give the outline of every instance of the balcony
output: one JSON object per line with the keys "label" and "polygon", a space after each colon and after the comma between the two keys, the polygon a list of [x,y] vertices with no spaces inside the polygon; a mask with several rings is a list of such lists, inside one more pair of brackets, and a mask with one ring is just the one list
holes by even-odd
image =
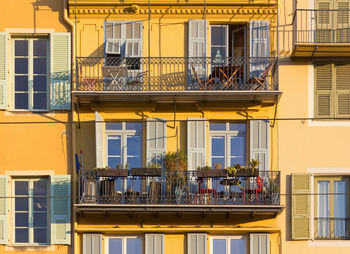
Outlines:
{"label": "balcony", "polygon": [[82,212],[188,212],[208,212],[225,213],[229,212],[246,213],[248,214],[255,213],[271,215],[275,215],[281,212],[283,208],[280,204],[280,171],[260,171],[258,175],[252,176],[241,176],[231,177],[227,175],[215,176],[198,176],[196,171],[165,172],[160,170],[159,174],[141,175],[132,171],[123,175],[111,176],[102,175],[95,171],[87,171],[80,173],[79,190],[80,188],[79,203],[75,205],[77,211]]}
{"label": "balcony", "polygon": [[76,87],[72,93],[82,101],[100,100],[123,101],[174,101],[175,96],[177,101],[193,102],[206,100],[247,101],[257,100],[267,102],[273,102],[279,94],[277,77],[278,63],[276,58],[197,58],[175,57],[144,57],[140,58],[110,57],[106,58],[94,57],[78,57],[76,68]]}
{"label": "balcony", "polygon": [[350,50],[349,46],[350,42],[350,20],[349,18],[350,10],[346,9],[329,10],[323,9],[297,9],[296,12],[293,25],[293,57],[346,57],[350,56]]}

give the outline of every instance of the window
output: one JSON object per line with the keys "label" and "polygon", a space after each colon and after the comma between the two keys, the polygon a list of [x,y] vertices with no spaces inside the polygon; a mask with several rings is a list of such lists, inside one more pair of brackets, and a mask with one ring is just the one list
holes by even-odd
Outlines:
{"label": "window", "polygon": [[49,184],[48,179],[42,178],[34,178],[30,179],[13,179],[13,185],[15,197],[14,204],[14,242],[17,244],[49,244],[49,231],[50,233],[49,224],[48,208]]}
{"label": "window", "polygon": [[211,153],[211,163],[213,168],[226,168],[238,164],[242,165],[246,165],[247,158],[246,153],[247,136],[246,125],[245,123],[233,123],[225,122],[227,123],[211,122],[210,125],[210,131]]}
{"label": "window", "polygon": [[247,252],[247,246],[246,239],[242,236],[216,236],[211,238],[211,253],[214,254],[246,254]]}
{"label": "window", "polygon": [[340,63],[330,63],[325,64],[315,64],[315,113],[316,117],[349,117],[350,115],[350,64]]}
{"label": "window", "polygon": [[117,236],[115,237],[109,237],[107,243],[107,248],[108,254],[139,254],[143,253],[142,246],[142,240],[140,237],[134,236]]}
{"label": "window", "polygon": [[17,38],[13,40],[14,44],[14,109],[33,110],[46,110],[48,107],[48,88],[49,74],[49,46],[48,39],[30,38]]}
{"label": "window", "polygon": [[349,222],[348,200],[347,193],[349,193],[349,182],[347,177],[333,177],[315,177],[315,193],[317,193],[315,211],[315,221],[314,225],[315,231],[315,239],[347,239],[349,236]]}
{"label": "window", "polygon": [[107,156],[107,162],[108,166],[114,168],[118,165],[124,165],[128,164],[130,168],[137,168],[141,167],[143,162],[142,151],[142,147],[143,143],[142,140],[143,135],[142,134],[143,130],[141,122],[106,122]]}

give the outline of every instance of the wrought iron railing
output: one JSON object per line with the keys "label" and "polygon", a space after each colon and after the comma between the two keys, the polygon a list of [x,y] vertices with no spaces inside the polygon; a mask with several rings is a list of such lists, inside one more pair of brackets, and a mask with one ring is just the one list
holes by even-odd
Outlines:
{"label": "wrought iron railing", "polygon": [[317,217],[314,219],[315,239],[349,239],[349,226],[350,218],[339,218],[321,217]]}
{"label": "wrought iron railing", "polygon": [[297,9],[296,14],[293,25],[294,40],[294,44],[297,43],[350,43],[350,10],[348,9],[327,10],[313,9]]}
{"label": "wrought iron railing", "polygon": [[279,171],[269,171],[259,172],[259,176],[251,177],[233,177],[227,176],[223,177],[197,177],[196,171],[169,172],[163,171],[159,176],[149,176],[131,175],[129,171],[129,176],[102,177],[95,171],[85,171],[80,173],[79,189],[80,187],[79,204],[113,204],[117,205],[130,204],[134,204],[147,205],[152,204],[175,205],[280,205],[280,175]]}
{"label": "wrought iron railing", "polygon": [[267,91],[278,90],[277,67],[277,59],[264,57],[262,58],[249,58],[245,57],[235,58],[199,58],[177,57],[110,57],[106,58],[96,57],[78,57],[76,68],[76,91],[190,91],[201,90],[205,91],[240,90],[263,90]]}

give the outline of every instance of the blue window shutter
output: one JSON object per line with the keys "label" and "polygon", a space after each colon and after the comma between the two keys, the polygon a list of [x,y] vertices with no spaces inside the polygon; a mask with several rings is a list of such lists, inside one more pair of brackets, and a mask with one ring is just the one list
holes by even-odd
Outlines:
{"label": "blue window shutter", "polygon": [[70,193],[71,195],[71,179],[70,175],[52,175],[51,178],[51,240],[51,244],[71,244],[71,222],[70,218],[71,212],[70,206],[71,202]]}
{"label": "blue window shutter", "polygon": [[268,56],[269,58],[269,21],[259,20],[255,20],[250,22],[250,41],[251,39],[250,48],[250,77],[254,76],[259,77],[261,73],[265,70],[269,63]]}
{"label": "blue window shutter", "polygon": [[270,153],[270,125],[269,121],[263,120],[250,120],[250,159],[254,159],[260,161],[259,167],[260,171],[269,171]]}
{"label": "blue window shutter", "polygon": [[0,175],[0,225],[0,244],[7,244],[8,242],[8,199],[4,197],[8,197],[8,177],[5,175]]}
{"label": "blue window shutter", "polygon": [[50,98],[51,110],[71,110],[71,38],[70,33],[51,33],[50,38],[50,59],[51,57],[50,66]]}
{"label": "blue window shutter", "polygon": [[0,109],[7,109],[8,105],[8,103],[7,96],[8,98],[7,90],[8,70],[8,33],[0,32]]}

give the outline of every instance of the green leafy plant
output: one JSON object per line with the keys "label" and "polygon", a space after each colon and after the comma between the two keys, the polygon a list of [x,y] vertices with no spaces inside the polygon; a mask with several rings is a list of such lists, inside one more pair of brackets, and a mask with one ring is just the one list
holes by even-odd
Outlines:
{"label": "green leafy plant", "polygon": [[152,162],[148,164],[148,168],[155,168],[159,169],[163,167],[163,164],[159,162]]}
{"label": "green leafy plant", "polygon": [[198,170],[213,170],[211,169],[213,168],[208,165],[207,165],[203,167],[198,166],[197,169]]}
{"label": "green leafy plant", "polygon": [[187,157],[186,153],[180,150],[177,152],[170,152],[166,153],[163,159],[163,163],[167,171],[173,171],[178,170],[183,171],[187,170]]}

